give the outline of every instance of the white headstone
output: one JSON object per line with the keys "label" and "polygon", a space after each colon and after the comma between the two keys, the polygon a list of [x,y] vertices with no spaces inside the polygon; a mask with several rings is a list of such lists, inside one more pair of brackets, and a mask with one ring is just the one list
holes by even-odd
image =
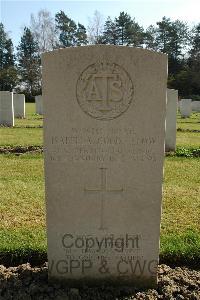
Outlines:
{"label": "white headstone", "polygon": [[43,102],[42,97],[40,94],[39,96],[35,96],[36,111],[36,113],[42,115],[43,113]]}
{"label": "white headstone", "polygon": [[167,89],[167,100],[166,119],[166,126],[165,145],[165,151],[175,151],[176,147],[176,119],[177,113],[178,95],[178,91],[176,90],[171,89]]}
{"label": "white headstone", "polygon": [[14,115],[13,98],[13,94],[12,92],[4,91],[0,91],[0,125],[10,126],[14,126]]}
{"label": "white headstone", "polygon": [[14,116],[17,118],[25,118],[25,95],[21,94],[13,94],[14,111]]}
{"label": "white headstone", "polygon": [[180,105],[180,109],[181,117],[186,118],[186,117],[190,117],[190,116],[192,112],[192,110],[191,99],[181,99]]}
{"label": "white headstone", "polygon": [[200,112],[200,101],[192,101],[192,111],[199,112]]}
{"label": "white headstone", "polygon": [[45,110],[45,171],[47,214],[48,248],[49,278],[75,284],[96,283],[126,284],[151,287],[156,285],[159,248],[163,167],[165,128],[167,67],[167,55],[130,47],[99,45],[61,49],[42,54],[43,92]]}

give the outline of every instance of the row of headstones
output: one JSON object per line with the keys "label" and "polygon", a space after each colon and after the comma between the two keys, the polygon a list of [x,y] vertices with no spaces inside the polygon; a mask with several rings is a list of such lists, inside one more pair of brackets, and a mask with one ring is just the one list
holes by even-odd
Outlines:
{"label": "row of headstones", "polygon": [[176,115],[177,109],[177,105],[180,112],[182,118],[190,117],[192,111],[200,112],[200,101],[193,101],[190,99],[181,99],[181,101],[178,101],[178,91],[176,90],[171,89],[167,89],[167,97],[166,118],[166,124],[165,145],[165,150],[166,152],[171,151],[175,151],[176,147],[176,119],[177,113]]}
{"label": "row of headstones", "polygon": [[25,96],[22,94],[14,94],[13,92],[5,91],[0,91],[0,125],[11,126],[11,127],[14,126],[14,118],[25,118]]}
{"label": "row of headstones", "polygon": [[[178,104],[178,108],[180,109],[181,117],[190,117],[192,111],[200,112],[200,101],[193,101],[190,99],[181,99],[181,101],[178,101],[178,91],[174,92],[170,92],[175,96],[174,100],[176,104],[176,110],[177,108],[177,102]],[[42,97],[41,95],[35,97],[36,109],[36,113],[42,115],[43,113],[43,104]],[[168,92],[171,91],[176,91],[174,90],[168,89]],[[168,98],[172,95],[168,93]]]}
{"label": "row of headstones", "polygon": [[176,125],[177,119],[176,121],[177,116],[177,112],[178,96],[178,91],[176,90],[171,89],[167,89],[167,97],[166,116],[166,126],[165,131],[166,129],[165,136],[165,150],[166,152],[171,151],[175,151],[176,147]]}
{"label": "row of headstones", "polygon": [[186,117],[190,117],[191,113],[192,113],[192,111],[200,112],[200,101],[193,101],[190,99],[180,99],[182,100],[178,102],[178,107],[180,111],[181,115],[181,117],[186,118]]}
{"label": "row of headstones", "polygon": [[[167,89],[167,100],[166,123],[166,127],[165,150],[168,151],[174,151],[176,148],[176,119],[177,105],[179,106],[182,117],[189,117],[192,111],[192,106],[193,106],[193,110],[200,111],[200,102],[195,100],[193,105],[191,99],[183,99],[178,102],[178,90]],[[25,118],[25,96],[22,94],[15,94],[11,92],[0,91],[0,124],[10,126],[14,126],[14,117],[21,118]],[[35,97],[36,113],[42,115],[43,113],[43,103],[41,95]]]}
{"label": "row of headstones", "polygon": [[[0,125],[8,126],[13,127],[14,125],[14,118],[25,118],[25,95],[23,94],[16,94],[12,92],[6,91],[0,91]],[[36,113],[42,115],[43,113],[42,96],[36,96],[35,99],[36,109]]]}

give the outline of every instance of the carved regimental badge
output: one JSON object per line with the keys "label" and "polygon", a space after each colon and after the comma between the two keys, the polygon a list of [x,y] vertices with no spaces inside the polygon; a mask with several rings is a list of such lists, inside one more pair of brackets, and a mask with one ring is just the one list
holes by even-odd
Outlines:
{"label": "carved regimental badge", "polygon": [[133,96],[133,85],[130,77],[126,71],[120,66],[114,63],[100,62],[101,63],[96,63],[89,66],[83,71],[79,78],[77,82],[77,99],[80,106],[84,112],[94,118],[101,120],[110,120],[118,117],[128,109],[132,100]]}

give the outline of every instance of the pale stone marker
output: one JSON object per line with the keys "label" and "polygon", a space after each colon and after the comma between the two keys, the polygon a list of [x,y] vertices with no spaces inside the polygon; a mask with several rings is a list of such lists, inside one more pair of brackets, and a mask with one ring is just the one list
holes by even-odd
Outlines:
{"label": "pale stone marker", "polygon": [[17,118],[25,118],[25,95],[21,94],[13,94],[14,111],[14,116]]}
{"label": "pale stone marker", "polygon": [[151,287],[156,285],[157,277],[156,272],[158,263],[164,152],[167,69],[167,55],[142,49],[116,46],[98,45],[56,50],[42,55],[43,76],[45,163],[49,276],[50,280],[60,280],[72,285],[86,283],[94,284],[103,283],[139,285]]}
{"label": "pale stone marker", "polygon": [[190,117],[190,116],[192,112],[192,110],[191,99],[181,99],[180,105],[180,109],[181,117],[186,118],[186,117]]}
{"label": "pale stone marker", "polygon": [[41,95],[37,96],[35,96],[36,111],[36,113],[42,115],[43,113],[43,100]]}
{"label": "pale stone marker", "polygon": [[13,93],[8,91],[0,91],[0,125],[9,126],[14,126],[14,115],[13,98]]}
{"label": "pale stone marker", "polygon": [[192,111],[196,112],[200,112],[200,101],[192,101]]}
{"label": "pale stone marker", "polygon": [[178,91],[176,90],[171,89],[167,89],[167,100],[166,119],[166,126],[165,145],[165,151],[175,151],[176,147],[176,116],[177,112],[178,96]]}

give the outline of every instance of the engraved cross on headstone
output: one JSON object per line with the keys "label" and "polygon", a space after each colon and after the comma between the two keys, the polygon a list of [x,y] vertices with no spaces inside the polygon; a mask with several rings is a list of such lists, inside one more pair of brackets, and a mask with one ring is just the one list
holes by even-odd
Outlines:
{"label": "engraved cross on headstone", "polygon": [[104,209],[105,211],[105,194],[108,193],[121,193],[124,191],[123,188],[117,189],[108,189],[107,186],[107,168],[100,168],[101,173],[101,177],[100,188],[95,189],[91,189],[85,188],[84,190],[85,192],[96,193],[100,193],[101,201],[100,218],[100,225],[99,230],[103,230],[107,229],[105,226]]}

